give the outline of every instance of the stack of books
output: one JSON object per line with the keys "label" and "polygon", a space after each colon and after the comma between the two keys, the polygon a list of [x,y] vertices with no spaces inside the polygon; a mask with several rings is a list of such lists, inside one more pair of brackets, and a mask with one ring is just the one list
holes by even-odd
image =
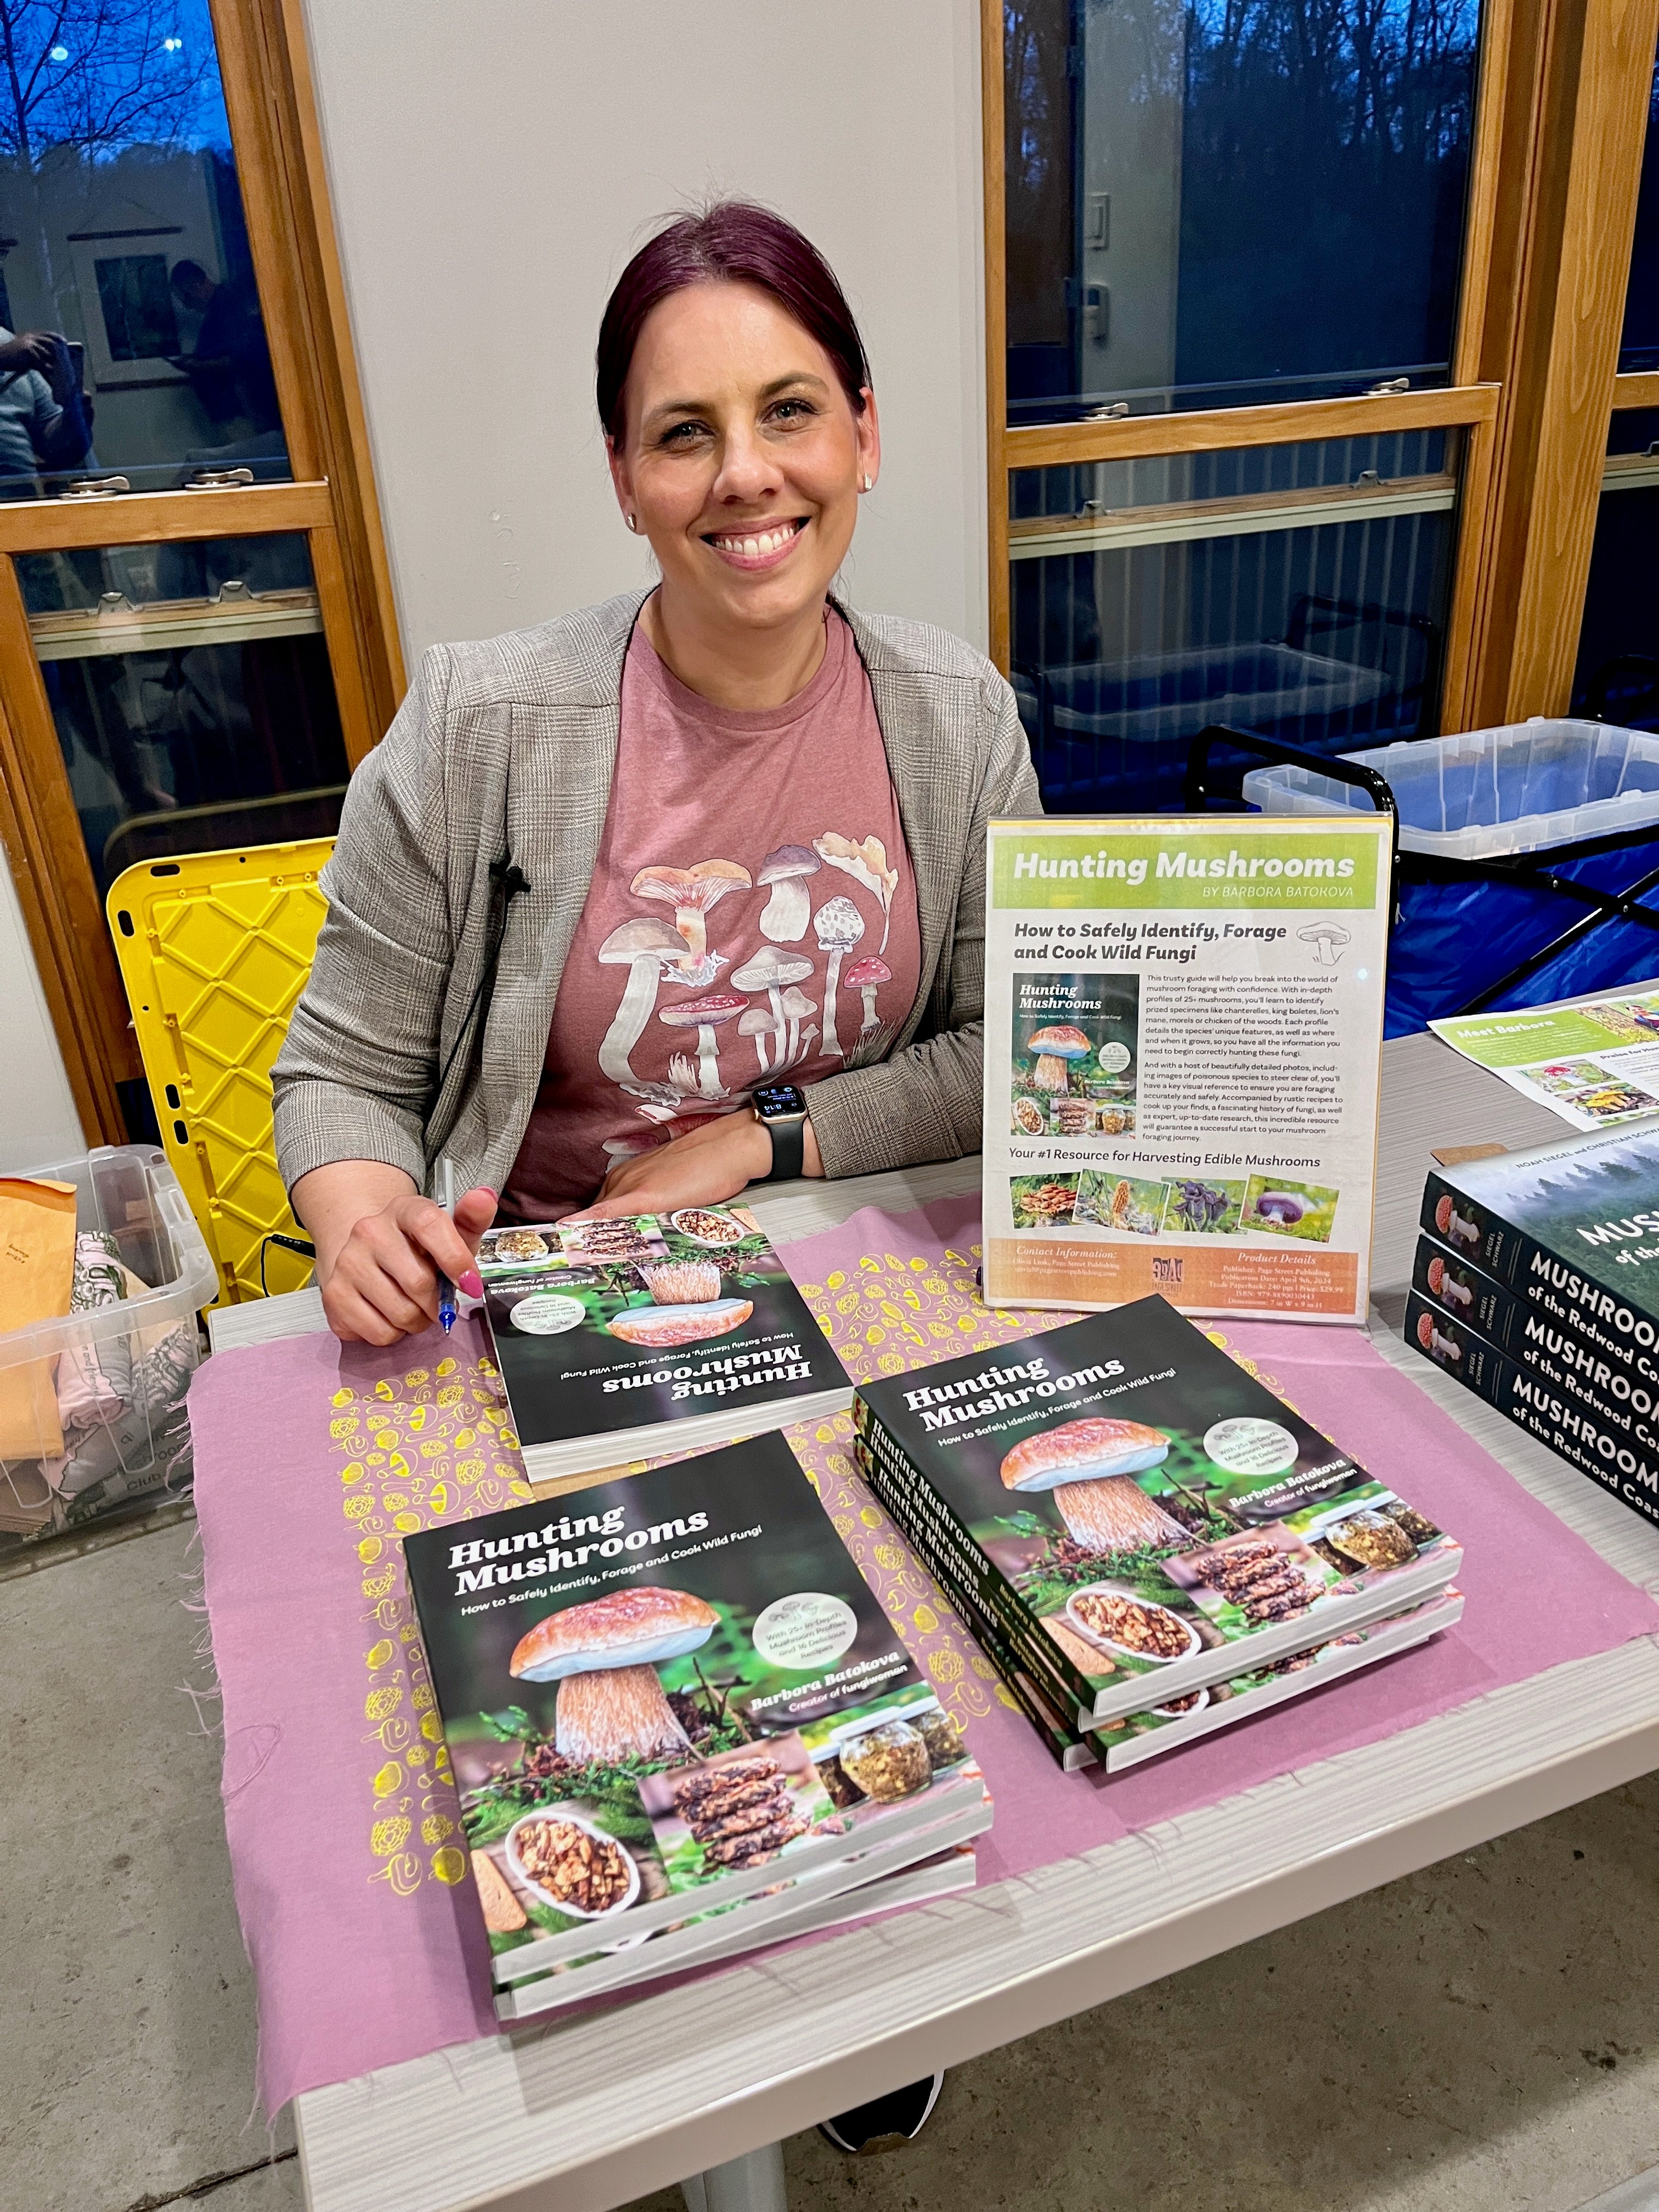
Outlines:
{"label": "stack of books", "polygon": [[520,2017],[830,1923],[973,1884],[972,1839],[990,1826],[991,1801],[963,1739],[902,1644],[784,1439],[775,1434],[404,1540],[408,1575],[460,1809],[502,2018]]}
{"label": "stack of books", "polygon": [[1644,1517],[1659,1523],[1659,1127],[1646,1123],[1439,1168],[1427,1179],[1406,1323],[1406,1341]]}
{"label": "stack of books", "polygon": [[1422,1642],[1459,1618],[1462,1600],[1453,1583],[1462,1554],[1457,1542],[1320,1434],[1157,1296],[1020,1341],[860,1388],[853,1403],[859,1465],[1061,1765],[1129,1766]]}
{"label": "stack of books", "polygon": [[618,1465],[665,1449],[692,1450],[848,1409],[851,1384],[752,1213],[731,1204],[629,1217],[501,1229],[485,1235],[477,1255],[489,1325],[527,1473],[535,1482]]}

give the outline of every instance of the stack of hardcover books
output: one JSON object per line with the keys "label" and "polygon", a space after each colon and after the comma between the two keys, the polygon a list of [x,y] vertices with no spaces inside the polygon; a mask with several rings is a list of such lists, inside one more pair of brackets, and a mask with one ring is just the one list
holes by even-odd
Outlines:
{"label": "stack of hardcover books", "polygon": [[1645,1123],[1440,1168],[1427,1179],[1406,1326],[1406,1341],[1650,1521],[1659,1522],[1659,1127]]}
{"label": "stack of hardcover books", "polygon": [[896,1634],[782,1437],[772,1435],[404,1540],[405,1559],[490,1949],[499,2014],[517,2018],[827,1924],[973,1884],[972,1838],[991,1825],[990,1798],[963,1740]]}
{"label": "stack of hardcover books", "polygon": [[1316,1431],[1157,1296],[1013,1343],[859,1389],[854,1407],[859,1464],[1062,1766],[1127,1767],[1425,1640],[1460,1616],[1459,1544]]}

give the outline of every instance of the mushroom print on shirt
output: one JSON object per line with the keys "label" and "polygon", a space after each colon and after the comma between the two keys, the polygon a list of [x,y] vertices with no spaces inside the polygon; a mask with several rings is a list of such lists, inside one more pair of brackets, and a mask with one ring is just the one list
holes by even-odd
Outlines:
{"label": "mushroom print on shirt", "polygon": [[636,626],[624,666],[617,758],[597,865],[562,977],[536,1106],[501,1199],[501,1221],[547,1221],[592,1201],[612,1164],[745,1105],[756,1084],[782,1079],[804,1085],[884,1056],[919,990],[920,945],[914,879],[869,682],[844,619],[830,611],[823,663],[806,689],[781,708],[744,714],[717,708],[677,682]]}

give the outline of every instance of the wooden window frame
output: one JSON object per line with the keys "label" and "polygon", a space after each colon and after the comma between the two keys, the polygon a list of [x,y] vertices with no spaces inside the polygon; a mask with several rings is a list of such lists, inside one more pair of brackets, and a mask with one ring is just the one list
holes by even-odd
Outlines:
{"label": "wooden window frame", "polygon": [[12,557],[21,553],[283,533],[305,537],[349,763],[354,768],[383,734],[406,688],[393,598],[330,206],[300,0],[210,0],[227,111],[293,481],[238,488],[0,503],[0,830],[78,1115],[90,1144],[126,1141],[117,1086],[143,1073],[103,908],[72,797]]}
{"label": "wooden window frame", "polygon": [[1569,698],[1612,409],[1659,405],[1659,374],[1618,377],[1617,356],[1659,21],[1659,0],[1490,0],[1483,10],[1462,287],[1449,386],[1401,393],[1012,428],[1007,424],[1003,11],[999,0],[981,0],[990,653],[1006,674],[1010,657],[1009,478],[1013,470],[1440,427],[1460,431],[1463,447],[1440,725],[1447,732],[1565,710]]}

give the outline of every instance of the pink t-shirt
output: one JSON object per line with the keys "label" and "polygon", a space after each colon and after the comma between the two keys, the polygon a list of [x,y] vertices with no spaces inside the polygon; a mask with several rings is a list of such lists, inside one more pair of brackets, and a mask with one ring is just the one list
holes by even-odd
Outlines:
{"label": "pink t-shirt", "polygon": [[617,760],[597,863],[559,988],[537,1103],[502,1198],[501,1219],[545,1221],[592,1201],[611,1164],[744,1105],[752,1085],[765,1079],[806,1084],[884,1056],[918,994],[921,945],[914,879],[868,678],[844,619],[829,611],[823,663],[806,687],[781,708],[746,713],[716,707],[677,680],[636,625],[623,668]]}

